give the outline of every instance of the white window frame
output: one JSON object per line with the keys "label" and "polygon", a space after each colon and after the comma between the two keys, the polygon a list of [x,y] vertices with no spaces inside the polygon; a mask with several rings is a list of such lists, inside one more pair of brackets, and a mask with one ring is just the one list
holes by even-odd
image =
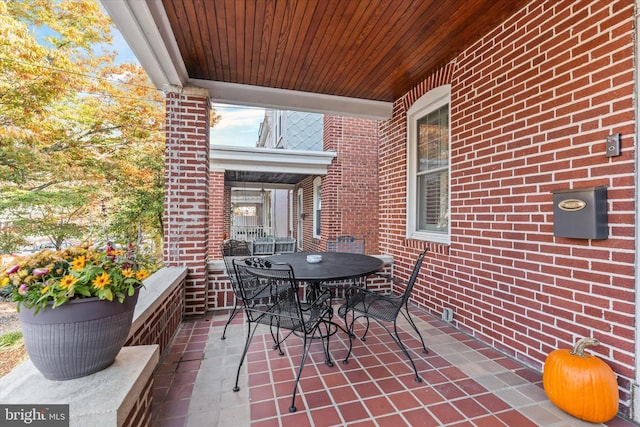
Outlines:
{"label": "white window frame", "polygon": [[[429,113],[447,104],[449,105],[449,114],[451,110],[451,85],[444,85],[433,89],[421,97],[411,106],[407,113],[407,183],[406,206],[407,210],[406,227],[406,238],[411,239],[423,240],[437,243],[450,244],[451,226],[450,220],[446,232],[423,231],[418,229],[417,200],[417,160],[416,162],[418,140],[417,129],[417,121]],[[449,172],[448,193],[448,212],[451,213],[451,151],[450,149],[448,168]],[[449,124],[449,141],[451,141],[451,124]]]}
{"label": "white window frame", "polygon": [[313,182],[313,237],[318,239],[321,238],[320,219],[318,213],[321,212],[321,177],[316,177]]}

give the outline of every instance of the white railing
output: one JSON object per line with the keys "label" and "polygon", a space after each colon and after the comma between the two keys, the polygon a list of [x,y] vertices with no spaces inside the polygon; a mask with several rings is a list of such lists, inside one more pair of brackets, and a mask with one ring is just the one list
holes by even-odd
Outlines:
{"label": "white railing", "polygon": [[247,225],[245,226],[231,226],[230,231],[230,238],[235,240],[252,241],[257,238],[266,236],[271,235],[272,232],[271,227],[267,227],[259,225]]}

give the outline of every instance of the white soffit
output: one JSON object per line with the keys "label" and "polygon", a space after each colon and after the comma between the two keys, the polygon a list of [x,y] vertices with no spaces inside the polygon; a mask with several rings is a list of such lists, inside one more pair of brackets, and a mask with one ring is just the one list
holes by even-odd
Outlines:
{"label": "white soffit", "polygon": [[195,86],[207,88],[213,101],[217,103],[278,109],[310,112],[324,114],[351,116],[375,120],[387,120],[392,116],[393,104],[389,102],[378,101],[282,89],[203,80],[190,79],[189,82]]}
{"label": "white soffit", "polygon": [[157,0],[142,1],[138,0],[100,0],[106,10],[156,87],[161,90],[167,90],[172,87],[183,87],[188,78],[187,72],[178,49],[161,1]]}
{"label": "white soffit", "polygon": [[210,170],[215,171],[235,170],[239,171],[268,172],[315,175],[326,175],[328,166],[336,156],[336,152],[326,151],[312,151],[290,150],[248,147],[240,147],[212,144],[210,150]]}
{"label": "white soffit", "polygon": [[376,120],[388,120],[392,115],[393,103],[387,102],[256,86],[195,79],[189,79],[187,72],[172,31],[161,0],[100,0],[106,10],[156,87],[164,91],[170,91],[191,86],[206,88],[213,102],[238,105],[312,112],[325,114],[344,115]]}

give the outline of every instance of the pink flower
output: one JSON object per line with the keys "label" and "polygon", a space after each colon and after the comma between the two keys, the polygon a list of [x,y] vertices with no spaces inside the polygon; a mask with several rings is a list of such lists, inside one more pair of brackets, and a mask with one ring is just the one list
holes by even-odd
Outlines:
{"label": "pink flower", "polygon": [[32,270],[32,274],[36,276],[40,276],[45,275],[49,272],[48,268],[37,268]]}
{"label": "pink flower", "polygon": [[28,292],[28,286],[25,284],[21,284],[18,290],[18,293],[23,296],[26,296]]}
{"label": "pink flower", "polygon": [[13,266],[5,272],[8,276],[8,274],[12,274],[18,271],[20,267],[17,263],[16,265]]}

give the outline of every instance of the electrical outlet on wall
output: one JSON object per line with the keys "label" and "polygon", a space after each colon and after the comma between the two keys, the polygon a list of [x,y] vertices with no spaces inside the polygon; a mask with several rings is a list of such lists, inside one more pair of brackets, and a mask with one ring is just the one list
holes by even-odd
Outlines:
{"label": "electrical outlet on wall", "polygon": [[606,141],[606,156],[609,157],[620,156],[621,134],[617,133],[607,136]]}

